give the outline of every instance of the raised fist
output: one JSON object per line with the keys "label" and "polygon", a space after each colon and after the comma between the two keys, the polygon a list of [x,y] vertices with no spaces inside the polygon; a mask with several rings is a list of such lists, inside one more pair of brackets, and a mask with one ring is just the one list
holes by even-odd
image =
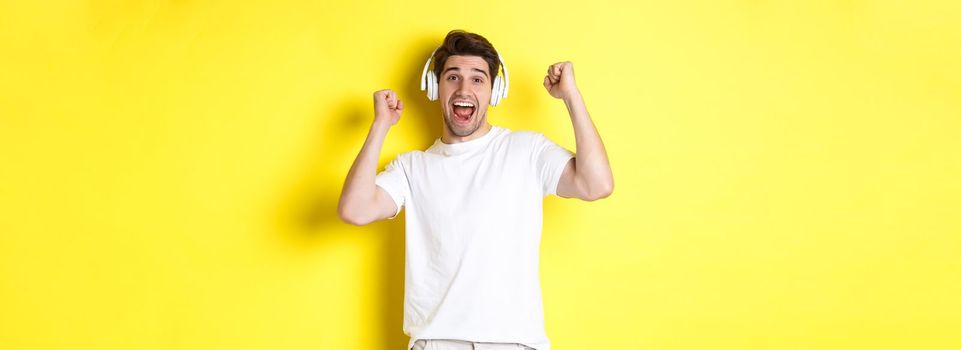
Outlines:
{"label": "raised fist", "polygon": [[568,61],[556,63],[548,67],[547,74],[544,79],[544,86],[552,97],[563,99],[574,96],[578,92],[574,77],[573,64]]}
{"label": "raised fist", "polygon": [[399,120],[403,109],[403,104],[398,97],[395,91],[387,89],[377,91],[373,94],[375,114],[375,122],[380,121],[387,122],[391,125],[395,125]]}

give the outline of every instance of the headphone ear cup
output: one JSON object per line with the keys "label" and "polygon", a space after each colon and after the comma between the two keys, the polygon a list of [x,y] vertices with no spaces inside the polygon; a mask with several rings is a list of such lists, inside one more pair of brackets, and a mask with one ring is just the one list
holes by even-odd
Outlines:
{"label": "headphone ear cup", "polygon": [[433,92],[433,78],[432,80],[433,73],[429,72],[426,77],[426,81],[427,89],[426,88],[427,93],[427,97],[429,100],[433,100],[432,96]]}
{"label": "headphone ear cup", "polygon": [[496,79],[498,80],[498,104],[499,104],[503,101],[505,88],[506,88],[505,81],[504,81],[502,76],[498,76]]}
{"label": "headphone ear cup", "polygon": [[490,105],[495,106],[500,102],[500,96],[502,88],[502,82],[499,76],[494,79],[491,97]]}
{"label": "headphone ear cup", "polygon": [[505,82],[502,76],[498,76],[496,79],[498,80],[498,104],[499,104],[503,101],[505,92],[506,86]]}
{"label": "headphone ear cup", "polygon": [[428,75],[428,98],[431,102],[437,100],[438,90],[437,78],[434,72],[432,70]]}
{"label": "headphone ear cup", "polygon": [[433,91],[432,83],[433,85],[432,75],[433,73],[428,72],[426,76],[427,96],[428,100],[432,100],[432,89]]}
{"label": "headphone ear cup", "polygon": [[439,96],[439,80],[435,73],[433,80],[433,100],[438,100]]}
{"label": "headphone ear cup", "polygon": [[429,100],[433,100],[432,97],[433,85],[433,81],[432,77],[433,73],[432,72],[428,72],[426,76],[426,82],[427,90],[426,88],[427,93],[427,97]]}
{"label": "headphone ear cup", "polygon": [[494,79],[498,81],[497,82],[498,87],[497,92],[497,99],[498,105],[502,102],[505,85],[503,78],[500,76],[498,76]]}

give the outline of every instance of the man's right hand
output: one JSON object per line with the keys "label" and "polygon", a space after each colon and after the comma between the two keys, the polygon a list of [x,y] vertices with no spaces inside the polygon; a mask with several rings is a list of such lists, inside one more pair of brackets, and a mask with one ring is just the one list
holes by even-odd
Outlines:
{"label": "man's right hand", "polygon": [[398,97],[395,91],[387,89],[377,91],[373,94],[375,111],[375,122],[386,122],[393,126],[399,121],[403,108],[403,104]]}

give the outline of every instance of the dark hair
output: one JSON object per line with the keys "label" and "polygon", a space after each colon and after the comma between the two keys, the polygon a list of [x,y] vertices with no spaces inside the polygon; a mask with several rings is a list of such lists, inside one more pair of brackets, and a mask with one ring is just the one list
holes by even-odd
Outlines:
{"label": "dark hair", "polygon": [[433,57],[434,67],[434,72],[439,79],[446,62],[449,57],[454,55],[469,56],[479,56],[487,62],[489,67],[489,73],[491,81],[497,76],[498,69],[500,62],[498,55],[492,44],[487,39],[480,35],[460,30],[453,30],[448,33],[440,47],[436,51]]}

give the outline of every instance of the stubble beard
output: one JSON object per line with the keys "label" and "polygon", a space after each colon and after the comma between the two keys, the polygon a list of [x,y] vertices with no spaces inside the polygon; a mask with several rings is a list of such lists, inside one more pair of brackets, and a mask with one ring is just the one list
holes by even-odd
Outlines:
{"label": "stubble beard", "polygon": [[465,137],[471,135],[479,129],[481,125],[482,120],[486,117],[486,113],[483,115],[474,115],[471,124],[467,125],[463,127],[456,127],[452,121],[452,116],[445,115],[444,122],[446,126],[452,135],[459,137]]}

